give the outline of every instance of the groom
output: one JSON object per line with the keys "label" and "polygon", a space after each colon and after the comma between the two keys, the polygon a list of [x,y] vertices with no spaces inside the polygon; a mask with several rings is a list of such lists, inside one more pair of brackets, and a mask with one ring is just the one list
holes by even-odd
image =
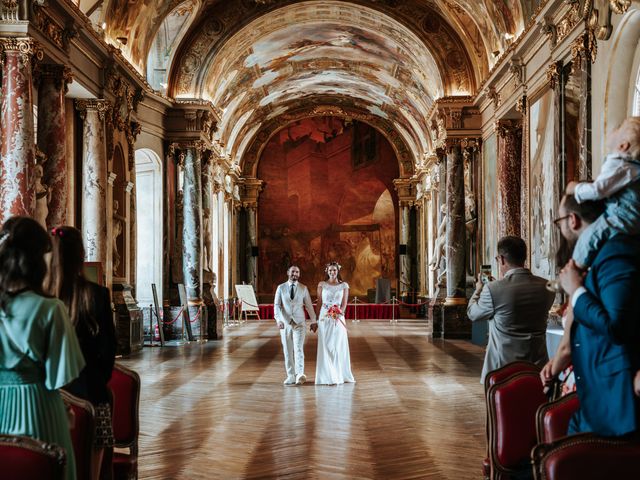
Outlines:
{"label": "groom", "polygon": [[287,271],[288,281],[279,285],[275,294],[274,307],[274,316],[280,331],[284,351],[285,365],[287,377],[283,385],[301,385],[307,380],[304,372],[304,355],[303,348],[305,336],[306,324],[303,304],[314,323],[316,318],[309,292],[306,286],[298,282],[300,275],[300,269],[293,264]]}

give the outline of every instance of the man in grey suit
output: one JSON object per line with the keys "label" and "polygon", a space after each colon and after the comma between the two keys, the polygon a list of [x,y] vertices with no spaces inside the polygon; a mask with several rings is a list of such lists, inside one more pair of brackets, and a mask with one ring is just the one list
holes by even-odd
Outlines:
{"label": "man in grey suit", "polygon": [[546,346],[546,332],[548,313],[556,295],[546,289],[547,280],[533,275],[529,269],[524,268],[527,252],[526,244],[520,237],[507,236],[500,239],[497,246],[498,254],[496,259],[502,279],[484,284],[480,280],[476,285],[476,290],[468,303],[467,314],[471,321],[489,320],[489,338],[481,378],[482,384],[487,373],[516,360],[527,360],[543,366],[548,358]]}
{"label": "man in grey suit", "polygon": [[301,385],[307,380],[304,371],[304,352],[303,348],[305,339],[306,321],[303,307],[307,311],[313,323],[317,322],[310,295],[307,287],[299,282],[300,270],[297,266],[291,265],[287,271],[288,281],[279,285],[275,294],[274,307],[274,317],[280,330],[285,362],[285,368],[287,375],[283,385]]}

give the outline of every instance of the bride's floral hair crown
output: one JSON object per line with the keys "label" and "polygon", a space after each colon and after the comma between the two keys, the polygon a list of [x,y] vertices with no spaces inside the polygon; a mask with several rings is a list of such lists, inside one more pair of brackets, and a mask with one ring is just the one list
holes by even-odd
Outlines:
{"label": "bride's floral hair crown", "polygon": [[329,273],[328,272],[328,269],[331,267],[335,267],[338,269],[338,273],[340,271],[342,267],[341,266],[338,262],[334,261],[327,264],[326,263],[325,272]]}

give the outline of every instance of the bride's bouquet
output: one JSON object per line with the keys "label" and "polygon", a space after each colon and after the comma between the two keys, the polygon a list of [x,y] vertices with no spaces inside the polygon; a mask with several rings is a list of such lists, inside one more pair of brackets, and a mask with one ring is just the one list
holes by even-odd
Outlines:
{"label": "bride's bouquet", "polygon": [[341,309],[336,305],[332,305],[327,311],[326,316],[333,319],[334,321],[338,321],[343,315],[343,313]]}

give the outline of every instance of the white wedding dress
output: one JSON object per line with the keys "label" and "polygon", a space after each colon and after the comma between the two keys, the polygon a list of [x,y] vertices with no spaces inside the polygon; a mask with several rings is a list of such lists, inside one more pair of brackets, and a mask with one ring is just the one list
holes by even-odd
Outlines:
{"label": "white wedding dress", "polygon": [[327,310],[334,305],[340,306],[342,302],[344,291],[349,288],[347,283],[343,282],[336,285],[332,285],[321,281],[322,293],[322,305],[318,320],[318,337],[317,360],[315,384],[326,385],[349,383],[355,383],[350,364],[350,357],[346,321],[343,314],[338,320],[326,316]]}

